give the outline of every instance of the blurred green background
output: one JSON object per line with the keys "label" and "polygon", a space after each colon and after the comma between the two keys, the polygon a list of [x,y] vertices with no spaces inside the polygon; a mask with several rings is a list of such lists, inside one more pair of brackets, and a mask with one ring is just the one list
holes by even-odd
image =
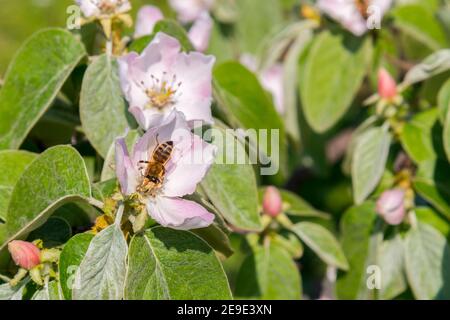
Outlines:
{"label": "blurred green background", "polygon": [[[68,16],[66,12],[67,7],[75,3],[75,0],[0,0],[0,75],[3,77],[10,61],[16,51],[25,40],[33,33],[42,28],[53,26],[64,27]],[[167,6],[164,0],[132,0],[133,8],[133,18],[140,5],[154,3],[161,7],[167,13]]]}

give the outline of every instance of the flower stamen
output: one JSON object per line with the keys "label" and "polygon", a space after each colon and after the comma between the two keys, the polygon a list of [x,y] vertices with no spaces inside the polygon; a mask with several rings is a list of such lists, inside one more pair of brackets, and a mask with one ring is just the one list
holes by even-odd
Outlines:
{"label": "flower stamen", "polygon": [[170,82],[167,79],[167,72],[163,72],[162,78],[157,78],[152,74],[151,76],[152,84],[150,88],[146,87],[144,81],[141,81],[142,88],[149,99],[150,100],[147,107],[152,108],[150,107],[156,108],[160,110],[168,106],[171,106],[176,103],[176,99],[180,96],[179,90],[182,84],[181,81],[177,83],[177,77],[174,73]]}

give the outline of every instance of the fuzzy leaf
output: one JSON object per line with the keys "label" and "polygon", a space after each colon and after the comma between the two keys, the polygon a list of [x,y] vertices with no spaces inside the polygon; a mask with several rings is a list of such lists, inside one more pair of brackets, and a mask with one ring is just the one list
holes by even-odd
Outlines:
{"label": "fuzzy leaf", "polygon": [[372,55],[372,49],[369,41],[327,32],[322,32],[314,41],[304,64],[300,84],[300,94],[304,113],[307,121],[314,131],[322,133],[334,126],[343,116],[350,106],[361,84]]}
{"label": "fuzzy leaf", "polygon": [[291,230],[328,265],[337,267],[343,270],[348,270],[349,265],[339,243],[330,231],[318,224],[307,222],[300,222],[292,226]]}
{"label": "fuzzy leaf", "polygon": [[231,294],[227,279],[223,269],[213,250],[200,238],[188,231],[178,231],[160,227],[156,227],[146,231],[143,235],[134,237],[130,245],[129,262],[125,295],[125,299],[162,300],[172,299],[176,300],[215,299],[231,299]]}
{"label": "fuzzy leaf", "polygon": [[105,158],[111,145],[117,137],[123,135],[126,129],[132,121],[127,109],[127,105],[123,97],[118,72],[118,65],[116,59],[105,54],[96,58],[93,63],[89,66],[84,77],[80,97],[80,115],[83,129],[94,148]]}
{"label": "fuzzy leaf", "polygon": [[119,224],[114,224],[101,231],[91,241],[88,249],[76,273],[75,280],[77,284],[73,287],[72,294],[73,300],[119,300],[123,298],[126,270],[127,270],[126,263],[128,251],[127,243]]}
{"label": "fuzzy leaf", "polygon": [[91,192],[89,178],[82,158],[78,152],[73,148],[69,146],[57,146],[48,149],[29,165],[16,184],[12,193],[7,216],[7,228],[10,239],[23,238],[30,232],[42,225],[55,210],[68,202],[79,201],[90,197]]}
{"label": "fuzzy leaf", "polygon": [[13,149],[18,148],[34,125],[49,107],[64,83],[76,66],[85,55],[85,50],[82,44],[69,32],[61,29],[46,29],[35,34],[25,43],[16,55],[8,70],[3,87],[0,92],[0,149]]}
{"label": "fuzzy leaf", "polygon": [[380,127],[376,128],[371,128],[359,137],[354,152],[352,163],[352,179],[355,204],[361,204],[372,192],[376,187],[380,180],[384,172],[390,146],[391,137],[386,127]]}

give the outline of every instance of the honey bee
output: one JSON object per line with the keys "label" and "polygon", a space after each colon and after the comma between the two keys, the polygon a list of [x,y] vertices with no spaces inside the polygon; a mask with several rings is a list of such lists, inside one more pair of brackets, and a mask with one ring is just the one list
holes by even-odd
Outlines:
{"label": "honey bee", "polygon": [[151,195],[155,195],[155,193],[162,185],[165,176],[166,170],[165,166],[171,158],[174,144],[173,141],[167,141],[163,143],[158,143],[158,136],[156,136],[157,144],[152,153],[151,157],[149,161],[139,161],[139,164],[146,164],[145,170],[143,174],[142,173],[143,178],[141,183],[136,190],[140,193]]}

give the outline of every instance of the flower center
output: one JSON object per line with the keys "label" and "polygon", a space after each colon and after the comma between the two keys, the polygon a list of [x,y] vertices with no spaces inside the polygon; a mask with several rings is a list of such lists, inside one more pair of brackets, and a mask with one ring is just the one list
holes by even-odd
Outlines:
{"label": "flower center", "polygon": [[176,98],[182,94],[179,91],[182,82],[177,82],[177,78],[174,74],[169,82],[167,79],[167,72],[163,72],[162,78],[157,78],[153,75],[151,75],[152,83],[150,87],[145,86],[144,82],[141,82],[141,84],[145,93],[150,100],[147,106],[148,108],[152,108],[162,109],[168,106],[172,105],[176,102]]}

